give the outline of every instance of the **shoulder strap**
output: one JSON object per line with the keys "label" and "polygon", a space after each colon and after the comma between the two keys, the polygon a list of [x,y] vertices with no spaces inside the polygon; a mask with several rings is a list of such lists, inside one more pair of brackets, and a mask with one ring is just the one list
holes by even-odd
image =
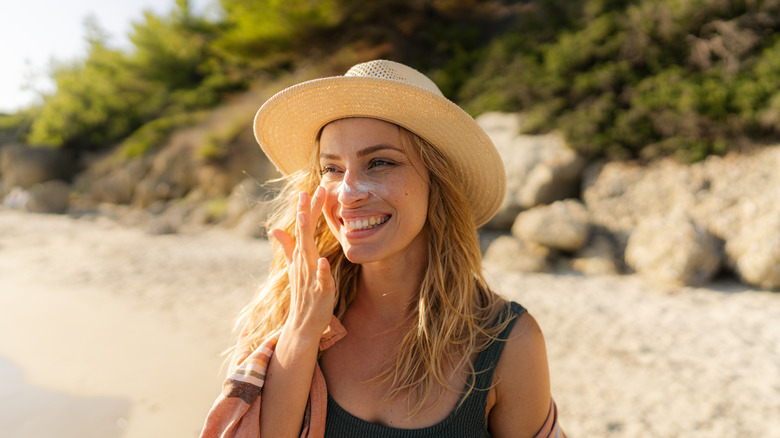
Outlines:
{"label": "shoulder strap", "polygon": [[507,321],[508,322],[505,328],[489,346],[479,354],[475,364],[475,389],[486,394],[492,383],[494,371],[498,363],[506,341],[516,321],[526,310],[526,309],[516,302],[508,302],[497,318],[495,325],[500,325]]}

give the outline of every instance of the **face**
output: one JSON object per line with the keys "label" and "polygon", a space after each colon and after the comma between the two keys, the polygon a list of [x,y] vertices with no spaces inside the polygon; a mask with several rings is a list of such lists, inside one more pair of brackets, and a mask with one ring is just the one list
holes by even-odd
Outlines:
{"label": "face", "polygon": [[346,256],[351,262],[360,264],[404,260],[418,260],[426,251],[424,227],[427,214],[429,190],[429,177],[419,157],[413,152],[407,153],[403,148],[399,127],[390,123],[370,118],[349,118],[332,122],[324,127],[321,135],[319,163],[322,174],[321,184],[329,191],[322,211],[330,228],[339,241]]}

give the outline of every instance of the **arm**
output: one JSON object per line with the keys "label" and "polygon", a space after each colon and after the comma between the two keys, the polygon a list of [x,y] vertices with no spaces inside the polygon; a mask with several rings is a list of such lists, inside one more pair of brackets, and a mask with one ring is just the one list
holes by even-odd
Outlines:
{"label": "arm", "polygon": [[312,202],[307,194],[302,193],[299,199],[295,240],[282,230],[274,229],[268,233],[281,243],[287,259],[291,290],[290,311],[269,364],[261,400],[260,430],[261,436],[274,437],[295,437],[299,436],[317,358],[319,341],[332,316],[335,286],[327,260],[318,256],[314,240],[314,231],[325,197],[325,188],[319,187]]}
{"label": "arm", "polygon": [[551,398],[548,365],[545,345],[542,333],[535,319],[526,312],[521,315],[512,330],[498,364],[494,377],[496,393],[495,403],[490,411],[488,420],[491,433],[494,437],[534,437],[544,423],[550,408]]}

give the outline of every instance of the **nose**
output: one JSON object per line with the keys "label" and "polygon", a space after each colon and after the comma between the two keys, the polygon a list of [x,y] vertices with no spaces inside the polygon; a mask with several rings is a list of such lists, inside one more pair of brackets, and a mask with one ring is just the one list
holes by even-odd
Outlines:
{"label": "nose", "polygon": [[361,201],[368,197],[369,193],[366,188],[352,171],[347,170],[338,188],[338,200],[341,205],[351,205]]}

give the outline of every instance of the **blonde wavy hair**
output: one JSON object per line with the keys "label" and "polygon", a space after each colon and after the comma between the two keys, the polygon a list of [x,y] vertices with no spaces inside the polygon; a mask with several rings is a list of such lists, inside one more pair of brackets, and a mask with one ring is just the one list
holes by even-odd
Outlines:
{"label": "blonde wavy hair", "polygon": [[[430,190],[427,217],[427,265],[417,298],[409,306],[409,325],[394,358],[381,374],[371,380],[390,382],[389,398],[408,395],[410,416],[418,413],[434,393],[439,401],[445,393],[440,388],[461,392],[462,388],[453,388],[448,381],[448,371],[465,369],[471,377],[475,374],[471,356],[486,348],[505,327],[507,323],[495,325],[496,310],[503,299],[489,289],[482,274],[481,255],[476,228],[470,209],[449,162],[434,146],[403,127],[399,127],[403,146],[407,154],[414,153],[420,157],[430,175]],[[289,313],[290,291],[285,255],[280,245],[274,241],[270,273],[255,297],[240,313],[235,326],[238,340],[231,353],[231,369],[262,343],[264,339],[281,329]],[[355,296],[360,266],[352,263],[345,256],[338,241],[321,217],[315,232],[315,241],[320,254],[329,260],[336,285],[336,300],[334,314],[341,319]],[[265,224],[266,229],[279,228],[294,236],[297,194],[302,190],[312,194],[321,180],[316,156],[320,148],[314,147],[311,167],[285,177],[286,184],[274,201],[276,208]],[[463,400],[474,388],[474,379],[470,377]]]}

